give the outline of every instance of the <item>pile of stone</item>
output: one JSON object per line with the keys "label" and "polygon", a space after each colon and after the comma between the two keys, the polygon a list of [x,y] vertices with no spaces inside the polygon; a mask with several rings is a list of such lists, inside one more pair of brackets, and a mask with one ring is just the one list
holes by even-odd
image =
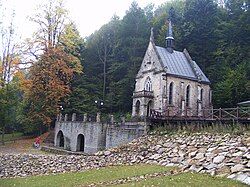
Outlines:
{"label": "pile of stone", "polygon": [[0,178],[13,177],[22,177],[27,176],[54,173],[58,173],[70,171],[80,171],[112,165],[137,164],[141,163],[154,164],[159,164],[165,166],[177,166],[181,168],[183,172],[187,171],[191,171],[203,173],[208,173],[212,175],[228,176],[226,177],[237,179],[245,183],[250,184],[250,139],[247,135],[235,136],[230,135],[194,134],[195,135],[149,136],[145,136],[135,140],[129,144],[108,150],[99,152],[91,156],[78,156],[72,155],[68,156],[52,155],[27,155],[19,154],[15,155],[11,154],[0,155]]}
{"label": "pile of stone", "polygon": [[191,171],[203,173],[208,173],[212,175],[219,175],[240,180],[250,185],[250,139],[247,135],[237,136],[232,136],[228,134],[224,135],[197,134],[191,136],[185,135],[167,136],[151,136],[143,137],[123,146],[106,151],[97,153],[96,155],[104,155],[108,156],[117,162],[141,163],[154,164],[159,164],[165,166],[177,166],[181,167],[183,171]]}

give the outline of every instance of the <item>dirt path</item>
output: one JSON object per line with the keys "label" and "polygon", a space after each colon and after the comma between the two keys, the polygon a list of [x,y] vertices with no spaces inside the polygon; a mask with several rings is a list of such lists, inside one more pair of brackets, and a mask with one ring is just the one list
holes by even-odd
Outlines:
{"label": "dirt path", "polygon": [[[0,154],[18,154],[22,153],[31,154],[40,154],[44,153],[38,149],[33,148],[33,146],[32,146],[35,139],[36,138],[25,138],[27,139],[22,139],[14,141],[4,143],[6,144],[4,145],[0,145]],[[46,133],[42,135],[41,138],[42,141],[47,137],[48,133]]]}

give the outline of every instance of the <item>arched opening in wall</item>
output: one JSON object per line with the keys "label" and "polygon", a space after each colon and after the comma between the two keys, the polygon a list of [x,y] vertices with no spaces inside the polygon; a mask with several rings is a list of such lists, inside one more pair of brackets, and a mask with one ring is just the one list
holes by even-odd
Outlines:
{"label": "arched opening in wall", "polygon": [[203,89],[201,89],[200,92],[200,101],[203,101]]}
{"label": "arched opening in wall", "polygon": [[171,82],[169,86],[169,105],[173,105],[173,82]]}
{"label": "arched opening in wall", "polygon": [[60,130],[57,135],[57,145],[58,147],[62,147],[63,149],[64,145],[64,136],[61,130]]}
{"label": "arched opening in wall", "polygon": [[84,152],[85,143],[85,139],[83,134],[79,134],[77,137],[77,146],[76,151],[80,151]]}
{"label": "arched opening in wall", "polygon": [[135,110],[136,116],[139,116],[140,114],[140,103],[139,99],[136,103],[136,107]]}
{"label": "arched opening in wall", "polygon": [[153,107],[153,102],[154,101],[150,100],[147,105],[147,117],[151,116],[150,115],[150,111]]}

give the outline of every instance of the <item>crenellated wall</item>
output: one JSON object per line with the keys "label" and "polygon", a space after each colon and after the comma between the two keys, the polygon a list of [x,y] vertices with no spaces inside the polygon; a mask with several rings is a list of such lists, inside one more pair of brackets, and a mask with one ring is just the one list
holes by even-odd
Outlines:
{"label": "crenellated wall", "polygon": [[[85,153],[91,154],[107,148],[113,147],[130,142],[130,141],[143,135],[146,131],[145,126],[143,122],[125,122],[118,124],[113,123],[109,124],[100,122],[80,121],[75,121],[75,114],[73,114],[72,121],[68,121],[68,116],[64,117],[64,121],[62,121],[62,117],[58,117],[55,127],[55,132],[54,143],[56,147],[60,147],[67,150],[74,151],[82,151]],[[99,118],[98,114],[96,118]]]}

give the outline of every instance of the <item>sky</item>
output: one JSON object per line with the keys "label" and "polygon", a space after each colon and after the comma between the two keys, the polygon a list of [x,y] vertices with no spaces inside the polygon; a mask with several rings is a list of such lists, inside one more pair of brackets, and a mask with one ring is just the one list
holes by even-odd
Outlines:
{"label": "sky", "polygon": [[[133,0],[64,0],[66,9],[68,9],[70,18],[75,22],[82,37],[88,36],[96,30],[98,30],[102,25],[106,23],[111,19],[114,14],[122,18],[125,14],[126,10],[128,10]],[[35,26],[26,17],[33,15],[36,9],[43,1],[41,0],[2,0],[5,7],[9,7],[7,9],[15,9],[15,20],[16,30],[18,34],[21,38],[25,38],[30,37],[35,30]],[[136,0],[140,7],[144,8],[147,4],[152,3],[157,6],[167,1],[165,0]]]}

